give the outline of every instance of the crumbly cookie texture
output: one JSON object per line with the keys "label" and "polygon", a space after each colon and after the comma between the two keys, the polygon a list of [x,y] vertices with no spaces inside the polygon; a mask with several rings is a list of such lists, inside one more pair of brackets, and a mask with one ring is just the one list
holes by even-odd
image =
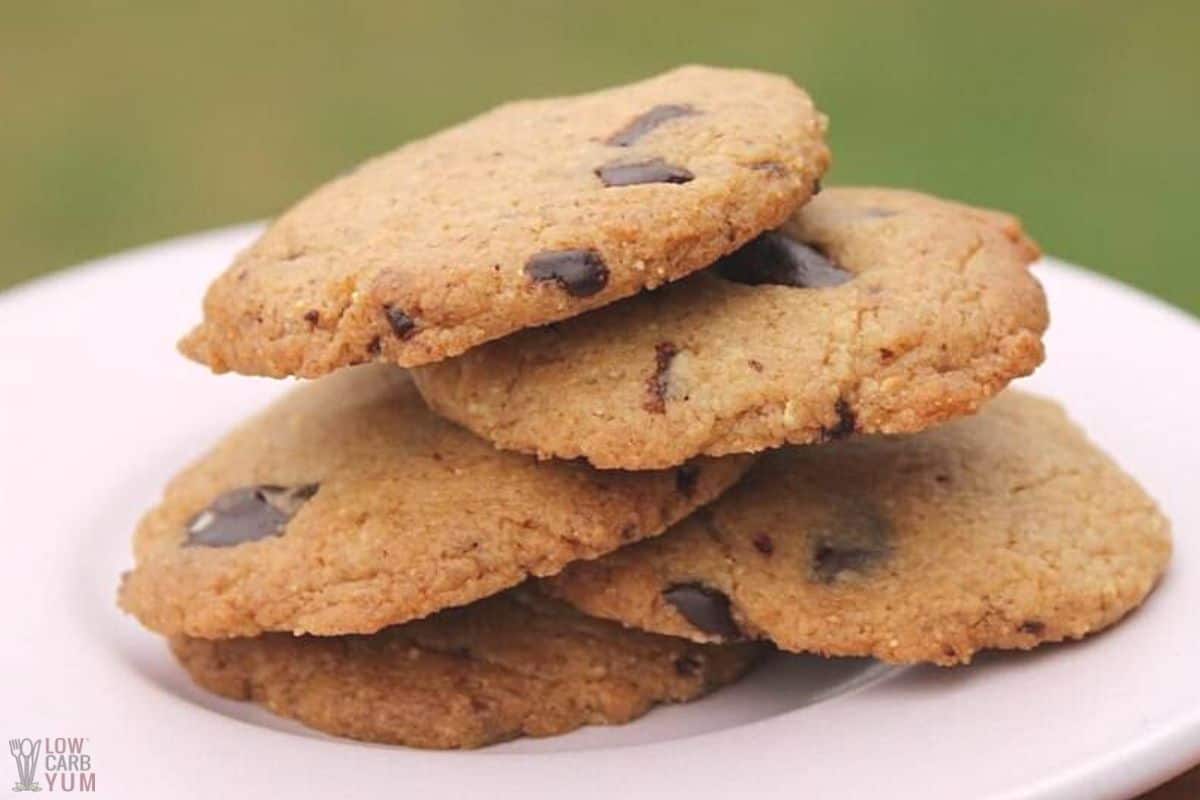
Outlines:
{"label": "crumbly cookie texture", "polygon": [[300,388],[239,429],[170,483],[160,504],[143,518],[135,538],[136,568],[123,578],[119,599],[145,626],[165,634],[210,638],[249,636],[271,630],[320,634],[366,633],[496,593],[532,575],[550,575],[572,560],[596,556],[661,531],[735,482],[750,464],[745,460],[698,460],[679,469],[649,474],[594,470],[584,463],[546,462],[499,450],[428,412],[402,369],[378,364],[347,370]]}
{"label": "crumbly cookie texture", "polygon": [[1078,638],[1112,624],[1141,603],[1164,570],[1171,551],[1169,525],[1146,493],[1088,440],[1053,402],[1009,391],[989,404],[979,415],[906,437],[866,437],[830,446],[788,448],[765,455],[738,486],[661,537],[587,563],[578,563],[544,584],[546,590],[589,613],[648,630],[709,642],[766,637],[784,650],[842,656],[872,656],[890,662],[964,663],[983,648],[1028,649],[1043,642]]}
{"label": "crumbly cookie texture", "polygon": [[520,736],[550,736],[590,724],[619,724],[643,715],[656,703],[689,701],[740,677],[762,652],[759,645],[706,645],[625,629],[614,623],[588,618],[564,605],[516,590],[368,636],[298,637],[277,633],[254,638],[211,640],[176,637],[170,642],[174,653],[198,684],[223,696],[260,703],[273,712],[329,733],[363,740],[431,748],[471,748]]}
{"label": "crumbly cookie texture", "polygon": [[778,225],[809,197],[830,159],[823,139],[826,122],[806,94],[785,77],[750,71],[687,67],[635,84],[579,96],[510,103],[454,128],[399,148],[320,188],[283,215],[215,281],[205,297],[203,322],[179,345],[185,354],[219,372],[314,377],[350,364],[381,360],[407,366],[433,362],[522,328],[570,317],[700,269],[767,229]]}
{"label": "crumbly cookie texture", "polygon": [[830,188],[800,210],[781,232],[764,235],[712,268],[677,283],[565,322],[522,332],[414,372],[418,387],[434,409],[507,449],[560,458],[584,457],[601,468],[660,469],[699,454],[720,455],[841,438],[854,432],[909,433],[973,411],[1015,377],[1030,373],[1041,361],[1048,314],[1042,289],[1027,267],[1039,254],[1013,217],[910,192],[879,189]]}

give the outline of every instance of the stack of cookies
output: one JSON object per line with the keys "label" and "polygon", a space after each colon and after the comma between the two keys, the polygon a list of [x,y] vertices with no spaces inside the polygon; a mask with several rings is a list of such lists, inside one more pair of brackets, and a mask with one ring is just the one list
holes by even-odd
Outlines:
{"label": "stack of cookies", "polygon": [[168,641],[198,684],[341,736],[447,749],[634,719],[656,703],[687,701],[736,680],[772,650],[955,665],[984,648],[1023,648],[1082,636],[1116,622],[1149,594],[1171,553],[1168,526],[1151,499],[1048,401],[1004,388],[1039,365],[1048,317],[1044,294],[1028,268],[1039,252],[1012,217],[906,191],[819,187],[829,161],[823,116],[789,79],[755,72],[688,67],[639,83],[582,96],[514,103],[370,161],[318,189],[275,222],[208,290],[202,323],[182,341],[182,352],[220,372],[311,378],[173,480],[135,534],[136,567],[123,578],[120,605]]}

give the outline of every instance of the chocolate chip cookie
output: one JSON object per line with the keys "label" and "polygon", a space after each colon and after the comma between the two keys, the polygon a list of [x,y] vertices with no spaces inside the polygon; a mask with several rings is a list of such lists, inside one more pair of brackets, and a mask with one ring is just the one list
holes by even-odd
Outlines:
{"label": "chocolate chip cookie", "polygon": [[135,538],[136,568],[122,580],[120,604],[157,632],[207,638],[250,636],[266,631],[322,634],[367,633],[496,593],[532,575],[550,575],[572,560],[592,557],[661,531],[735,482],[749,465],[747,459],[698,460],[678,469],[650,474],[597,471],[583,463],[547,462],[499,450],[428,412],[402,369],[380,364],[348,370],[302,387],[238,430],[168,485],[162,503],[143,518]]}
{"label": "chocolate chip cookie", "polygon": [[823,138],[826,122],[805,93],[786,78],[752,71],[686,67],[631,85],[584,95],[507,104],[458,126],[381,156],[318,189],[282,216],[214,282],[205,298],[203,323],[181,342],[182,352],[220,372],[316,377],[342,366],[375,360],[409,366],[432,362],[525,327],[567,318],[698,270],[782,221],[808,198],[830,159]]}
{"label": "chocolate chip cookie", "polygon": [[550,457],[584,457],[599,467],[641,469],[669,467],[699,454],[718,455],[839,439],[856,432],[910,433],[975,410],[1014,378],[1029,373],[1042,361],[1047,309],[1042,289],[1027,268],[1038,252],[1014,218],[906,191],[840,188],[826,190],[779,230],[763,234],[701,274],[562,323],[525,331],[414,372],[418,387],[434,409],[505,448]]}
{"label": "chocolate chip cookie", "polygon": [[988,404],[979,415],[904,437],[863,437],[829,446],[784,448],[764,456],[739,486],[662,536],[594,561],[577,563],[544,584],[545,589],[589,613],[648,630],[708,642],[767,637],[782,649],[845,656],[872,656],[890,662],[964,663],[982,648],[1027,649],[1044,642],[1078,638],[1108,626],[1141,603],[1165,568],[1171,548],[1168,524],[1147,494],[1089,441],[1053,402],[1010,391]]}
{"label": "chocolate chip cookie", "polygon": [[625,629],[614,623],[585,617],[567,606],[516,590],[368,636],[315,637],[273,633],[254,638],[209,640],[175,637],[170,644],[177,658],[201,686],[233,699],[254,701],[316,729],[357,739],[430,748],[468,748],[522,736],[550,736],[588,724],[617,724],[639,717],[657,703],[687,701],[738,678],[761,653],[760,647],[747,645],[707,645]]}

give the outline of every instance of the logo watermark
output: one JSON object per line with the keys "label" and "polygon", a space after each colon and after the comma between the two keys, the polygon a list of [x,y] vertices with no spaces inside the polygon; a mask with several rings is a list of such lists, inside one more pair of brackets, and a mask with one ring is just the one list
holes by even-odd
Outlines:
{"label": "logo watermark", "polygon": [[[96,781],[91,756],[87,751],[87,739],[83,737],[47,737],[35,739],[26,737],[9,739],[9,749],[16,765],[17,779],[12,788],[13,792],[43,792],[43,782],[48,792],[95,792]],[[39,760],[43,768],[39,775]]]}

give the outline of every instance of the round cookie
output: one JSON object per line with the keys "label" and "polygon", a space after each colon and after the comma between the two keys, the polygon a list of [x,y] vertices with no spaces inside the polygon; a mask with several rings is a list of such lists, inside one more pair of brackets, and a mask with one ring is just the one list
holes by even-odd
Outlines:
{"label": "round cookie", "polygon": [[743,636],[768,638],[784,650],[842,656],[872,656],[890,662],[964,663],[984,648],[1027,649],[1044,642],[1078,638],[1112,624],[1143,601],[1165,568],[1171,548],[1168,524],[1146,493],[1076,429],[1057,405],[1043,399],[1008,391],[975,416],[907,437],[864,437],[830,446],[789,448],[765,455],[737,487],[663,536],[591,562],[573,564],[543,586],[586,612],[643,629],[710,642],[735,640]]}
{"label": "round cookie", "polygon": [[135,538],[136,568],[123,578],[119,603],[148,627],[165,634],[211,638],[250,636],[272,630],[320,634],[367,633],[498,592],[532,575],[550,575],[572,560],[598,556],[619,546],[658,533],[735,482],[750,464],[747,460],[698,460],[680,469],[649,474],[594,470],[584,463],[546,462],[500,450],[428,412],[403,369],[382,365],[352,369],[300,388],[236,431],[168,485],[162,503],[143,518]]}
{"label": "round cookie", "polygon": [[560,603],[516,590],[368,636],[300,637],[277,633],[246,639],[207,640],[178,637],[171,641],[173,652],[198,684],[223,696],[260,703],[272,711],[328,733],[364,740],[429,748],[468,748],[522,736],[550,736],[588,724],[622,724],[646,713],[655,703],[688,701],[739,678],[762,652],[760,645],[698,645],[685,640],[624,629],[615,623],[588,618]]}
{"label": "round cookie", "polygon": [[435,361],[519,329],[569,317],[701,269],[760,233],[782,223],[809,195],[830,160],[823,138],[826,122],[806,94],[787,78],[751,71],[685,67],[636,84],[583,95],[506,104],[456,127],[388,153],[321,187],[282,216],[217,279],[206,294],[203,323],[181,342],[182,352],[220,372],[314,377],[356,362],[383,361],[408,366]]}
{"label": "round cookie", "polygon": [[507,449],[560,458],[583,457],[604,468],[649,469],[670,466],[698,454],[719,455],[835,439],[853,432],[909,433],[975,410],[1015,377],[1031,372],[1043,359],[1041,337],[1049,319],[1042,289],[1026,267],[1039,253],[1012,217],[901,190],[830,188],[798,212],[785,229],[762,236],[706,272],[561,324],[526,331],[414,372],[418,387],[434,409]]}

